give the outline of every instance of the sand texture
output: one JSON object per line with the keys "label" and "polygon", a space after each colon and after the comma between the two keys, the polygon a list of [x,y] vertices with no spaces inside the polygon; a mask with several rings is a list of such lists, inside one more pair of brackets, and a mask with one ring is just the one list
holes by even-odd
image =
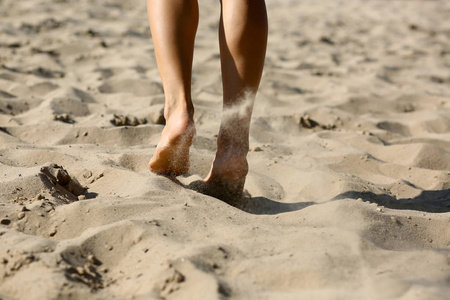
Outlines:
{"label": "sand texture", "polygon": [[207,176],[215,152],[222,102],[218,33],[219,1],[200,0],[200,22],[197,35],[192,86],[197,136],[191,151],[190,173],[171,179],[150,173],[147,166],[162,132],[164,95],[154,55],[144,1],[130,0],[0,0],[0,299],[377,299],[450,300],[450,1],[298,0],[267,0],[270,30],[266,63],[251,125],[249,161],[250,169],[245,186],[246,198],[234,206],[186,187]]}

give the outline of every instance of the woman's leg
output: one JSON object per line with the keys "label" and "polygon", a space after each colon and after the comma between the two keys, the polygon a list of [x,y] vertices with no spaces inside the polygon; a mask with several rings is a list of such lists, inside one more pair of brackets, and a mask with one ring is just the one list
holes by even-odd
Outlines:
{"label": "woman's leg", "polygon": [[225,194],[241,194],[248,171],[248,165],[246,157],[249,147],[249,130],[254,98],[258,89],[263,69],[267,44],[268,26],[266,9],[264,0],[221,0],[221,17],[219,35],[223,88],[223,107],[224,111],[217,143],[217,152],[210,172],[204,181]]}
{"label": "woman's leg", "polygon": [[164,115],[166,123],[154,155],[149,162],[149,167],[152,172],[164,174],[177,175],[185,173],[189,170],[189,150],[195,134],[195,128],[193,120],[194,109],[191,98],[191,78],[194,43],[198,22],[198,5],[197,0],[147,0],[147,11],[153,40],[156,58],[165,93],[165,102]]}

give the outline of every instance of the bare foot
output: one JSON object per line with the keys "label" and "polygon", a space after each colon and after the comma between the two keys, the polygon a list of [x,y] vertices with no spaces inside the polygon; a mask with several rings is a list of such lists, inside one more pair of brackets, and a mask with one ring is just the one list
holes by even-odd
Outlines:
{"label": "bare foot", "polygon": [[195,134],[195,126],[192,117],[184,112],[180,112],[174,111],[166,120],[166,124],[162,132],[161,138],[158,144],[154,154],[149,163],[149,167],[150,171],[160,174],[177,176],[187,173],[189,169],[189,149],[192,144]]}
{"label": "bare foot", "polygon": [[247,153],[246,151],[230,148],[223,152],[219,151],[217,153],[210,172],[204,180],[204,185],[205,193],[228,202],[242,197],[246,176],[248,172],[248,165],[246,157]]}

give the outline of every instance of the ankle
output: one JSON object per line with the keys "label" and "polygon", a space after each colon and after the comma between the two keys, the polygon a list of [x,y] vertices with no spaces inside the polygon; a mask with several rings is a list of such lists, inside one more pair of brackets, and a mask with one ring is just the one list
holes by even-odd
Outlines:
{"label": "ankle", "polygon": [[176,124],[182,125],[183,124],[186,126],[190,126],[188,127],[194,126],[193,113],[185,110],[180,109],[176,109],[174,110],[165,110],[164,114],[165,122],[166,120],[166,125],[175,126],[176,126]]}
{"label": "ankle", "polygon": [[243,136],[236,134],[235,135],[225,134],[223,132],[218,135],[217,141],[217,153],[222,154],[228,153],[232,153],[236,156],[244,156],[246,157],[249,150],[249,145],[248,136],[245,135]]}
{"label": "ankle", "polygon": [[213,180],[215,179],[224,180],[235,180],[245,178],[247,174],[249,169],[247,160],[246,155],[235,153],[237,152],[229,151],[225,152],[217,151],[216,156],[213,163],[212,168],[208,177]]}
{"label": "ankle", "polygon": [[164,116],[167,122],[172,116],[176,116],[176,118],[188,118],[189,120],[193,120],[194,112],[194,107],[190,98],[180,98],[176,100],[174,100],[168,97],[166,97],[164,109]]}

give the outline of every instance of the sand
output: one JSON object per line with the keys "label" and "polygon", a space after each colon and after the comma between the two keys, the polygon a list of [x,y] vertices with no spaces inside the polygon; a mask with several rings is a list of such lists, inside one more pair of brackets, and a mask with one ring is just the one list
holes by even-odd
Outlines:
{"label": "sand", "polygon": [[147,168],[163,127],[162,109],[164,100],[145,9],[145,1],[0,0],[0,299],[428,299],[450,299],[450,17],[450,1],[402,1],[268,0],[270,31],[266,65],[252,120],[249,159],[250,170],[245,187],[247,197],[235,207],[185,187],[207,175],[212,162],[221,112],[221,81],[217,32],[219,8],[218,1],[202,0],[193,72],[193,97],[196,109],[197,138],[191,150],[191,171],[173,180],[150,173]]}

